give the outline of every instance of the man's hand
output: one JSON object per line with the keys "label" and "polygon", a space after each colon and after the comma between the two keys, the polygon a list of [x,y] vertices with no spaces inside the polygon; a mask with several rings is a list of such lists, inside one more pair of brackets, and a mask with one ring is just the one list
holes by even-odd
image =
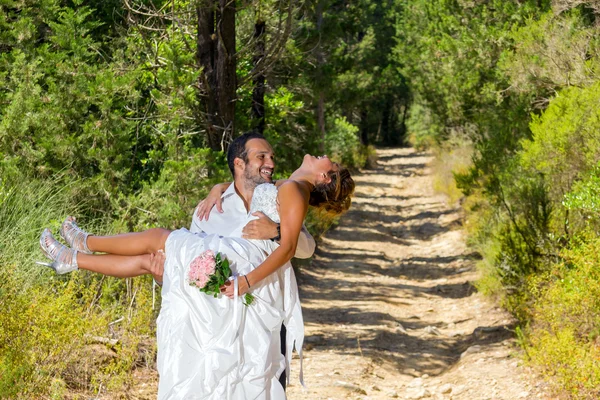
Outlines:
{"label": "man's hand", "polygon": [[162,286],[163,280],[164,265],[166,258],[165,254],[162,250],[158,250],[158,252],[150,254],[150,260],[151,258],[150,267],[150,272],[153,276],[154,279],[158,285]]}
{"label": "man's hand", "polygon": [[222,195],[226,190],[229,186],[229,184],[217,184],[212,188],[207,197],[198,204],[196,214],[200,221],[204,219],[208,220],[212,208],[216,206],[217,212],[223,213],[222,204]]}
{"label": "man's hand", "polygon": [[278,224],[273,221],[263,213],[258,211],[251,214],[258,217],[258,219],[250,221],[242,230],[242,237],[248,239],[267,240],[278,236],[277,226]]}

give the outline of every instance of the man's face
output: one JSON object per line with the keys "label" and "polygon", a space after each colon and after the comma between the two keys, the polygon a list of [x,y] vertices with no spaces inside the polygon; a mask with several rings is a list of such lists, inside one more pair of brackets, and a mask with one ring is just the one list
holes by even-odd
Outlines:
{"label": "man's face", "polygon": [[264,183],[272,182],[272,176],[275,165],[274,161],[273,150],[267,141],[263,139],[252,139],[247,142],[245,147],[247,155],[247,161],[244,167],[243,176],[245,183],[254,186]]}

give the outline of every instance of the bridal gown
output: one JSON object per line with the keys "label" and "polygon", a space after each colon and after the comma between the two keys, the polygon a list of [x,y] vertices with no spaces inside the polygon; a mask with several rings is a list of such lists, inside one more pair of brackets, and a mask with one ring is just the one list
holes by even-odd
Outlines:
{"label": "bridal gown", "polygon": [[[293,347],[301,354],[304,330],[296,280],[290,262],[249,290],[256,300],[249,306],[244,306],[242,297],[232,300],[222,295],[215,297],[208,295],[189,285],[187,278],[188,268],[192,260],[207,249],[222,253],[228,259],[234,275],[245,275],[259,265],[279,245],[269,240],[249,240],[241,238],[241,231],[246,222],[229,237],[191,233],[184,228],[170,233],[165,245],[166,260],[164,269],[161,310],[157,322],[159,389],[158,400],[232,399],[237,400],[274,400],[285,399],[285,393],[277,377],[289,367]],[[248,220],[255,219],[250,214],[259,210],[278,223],[277,188],[271,184],[263,184],[256,187],[251,204]],[[280,352],[280,330],[283,322],[287,326],[286,358]]]}

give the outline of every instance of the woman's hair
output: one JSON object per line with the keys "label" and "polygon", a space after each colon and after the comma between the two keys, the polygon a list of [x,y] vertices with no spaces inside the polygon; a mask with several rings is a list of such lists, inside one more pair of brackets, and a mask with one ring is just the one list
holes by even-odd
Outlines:
{"label": "woman's hair", "polygon": [[329,175],[332,180],[328,183],[323,183],[315,186],[310,195],[309,205],[319,208],[331,214],[338,215],[349,209],[351,202],[351,197],[355,188],[355,184],[348,169],[341,167],[336,171],[330,171]]}

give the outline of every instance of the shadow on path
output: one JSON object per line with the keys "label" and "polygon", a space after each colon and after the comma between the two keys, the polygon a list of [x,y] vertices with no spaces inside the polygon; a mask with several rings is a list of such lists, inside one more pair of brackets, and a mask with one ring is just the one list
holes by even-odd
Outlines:
{"label": "shadow on path", "polygon": [[[498,324],[457,334],[448,334],[448,321],[432,320],[428,311],[442,301],[459,301],[477,293],[468,276],[474,269],[474,261],[479,258],[478,254],[465,252],[457,254],[451,242],[442,236],[463,227],[459,211],[427,194],[415,195],[412,189],[408,195],[402,186],[419,183],[424,177],[426,166],[423,160],[425,153],[405,152],[401,154],[380,157],[378,168],[357,177],[357,191],[352,209],[342,218],[339,227],[327,233],[327,238],[321,243],[310,266],[302,268],[298,278],[304,310],[305,323],[310,333],[306,337],[307,348],[330,353],[368,357],[375,363],[386,362],[407,375],[418,376],[425,374],[436,376],[451,368],[469,347],[475,345],[486,346],[501,342],[512,336],[513,326]],[[445,253],[430,253],[433,246],[450,249]],[[451,323],[459,325],[473,318],[465,318]],[[412,177],[410,182],[401,177]]]}

